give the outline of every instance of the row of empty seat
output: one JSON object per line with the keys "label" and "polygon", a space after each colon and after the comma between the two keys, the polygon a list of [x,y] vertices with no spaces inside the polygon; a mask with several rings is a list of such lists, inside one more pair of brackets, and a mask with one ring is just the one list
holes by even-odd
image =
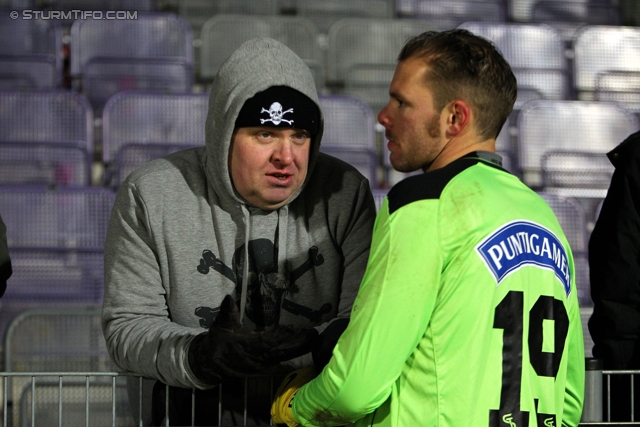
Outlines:
{"label": "row of empty seat", "polygon": [[[193,29],[176,14],[136,12],[136,19],[105,20],[87,19],[73,21],[70,32],[70,72],[74,87],[85,93],[95,108],[101,108],[109,96],[120,90],[135,89],[174,92],[190,92],[197,77],[209,82],[226,59],[242,42],[254,37],[265,36],[280,40],[301,56],[314,71],[320,92],[342,92],[360,96],[377,109],[386,98],[386,89],[394,71],[397,53],[407,38],[434,27],[429,20],[403,19],[346,18],[333,24],[325,38],[308,18],[298,16],[216,15],[206,20],[199,34],[199,63],[196,65]],[[559,30],[549,24],[466,21],[459,25],[496,43],[516,72],[522,92],[520,103],[533,98],[556,99],[596,99],[626,102],[634,109],[640,104],[635,93],[639,84],[640,28],[608,25],[582,25],[576,31],[568,49]],[[62,87],[63,79],[62,36],[54,21],[14,19],[0,14],[0,80],[5,87],[42,88]]]}
{"label": "row of empty seat", "polygon": [[[527,185],[538,190],[555,191],[567,196],[604,197],[613,169],[605,154],[640,127],[638,116],[620,104],[609,102],[552,100],[534,100],[526,103],[504,127],[497,141],[497,149],[505,158],[505,167],[522,178]],[[65,90],[0,91],[0,184],[20,184],[91,185],[91,168],[94,161],[93,110],[83,95]],[[105,178],[99,185],[117,187],[132,170],[149,161],[177,150],[204,145],[204,130],[208,104],[208,94],[167,94],[139,91],[125,91],[112,96],[104,109],[101,131],[102,161],[107,167]],[[321,150],[353,164],[369,179],[373,188],[387,187],[393,183],[379,179],[380,167],[390,169],[385,141],[378,150],[377,140],[384,137],[375,131],[376,118],[369,105],[356,97],[341,95],[321,95],[320,99],[325,118],[325,130]]]}
{"label": "row of empty seat", "polygon": [[[60,90],[0,91],[0,158],[0,184],[26,184],[91,185],[90,173],[93,160],[93,112],[85,97],[75,92]],[[151,160],[181,149],[204,145],[204,132],[208,103],[208,94],[169,94],[129,91],[114,95],[105,106],[101,136],[103,157],[107,170],[108,185],[117,187],[132,170]],[[322,150],[342,158],[360,169],[376,186],[375,118],[369,106],[358,98],[335,95],[321,96],[321,104],[325,117],[325,127]]]}

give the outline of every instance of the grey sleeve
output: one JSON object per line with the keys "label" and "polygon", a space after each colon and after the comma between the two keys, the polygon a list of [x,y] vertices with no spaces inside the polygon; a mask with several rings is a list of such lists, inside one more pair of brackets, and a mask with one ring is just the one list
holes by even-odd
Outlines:
{"label": "grey sleeve", "polygon": [[341,250],[344,257],[344,270],[340,302],[337,317],[350,317],[351,310],[367,266],[372,235],[376,214],[375,202],[367,180],[363,179],[360,183],[355,199],[342,206],[349,206],[351,210],[350,220],[342,237]]}
{"label": "grey sleeve", "polygon": [[6,288],[7,281],[12,274],[12,268],[9,253],[7,240],[6,233],[6,227],[2,220],[0,216],[0,298],[4,295]]}
{"label": "grey sleeve", "polygon": [[[321,334],[332,322],[339,318],[349,318],[358,291],[367,266],[372,235],[376,214],[376,209],[374,199],[368,181],[362,176],[356,191],[342,191],[332,198],[329,209],[330,215],[335,215],[340,210],[341,215],[348,211],[348,220],[335,231],[336,242],[339,246],[344,260],[339,303],[337,317],[316,327]],[[310,353],[282,364],[295,369],[312,366],[313,361]],[[330,218],[330,223],[336,220]]]}
{"label": "grey sleeve", "polygon": [[107,347],[113,362],[122,370],[158,380],[171,386],[204,388],[204,384],[198,382],[189,369],[187,351],[190,342],[201,330],[181,326],[171,321],[165,297],[167,291],[163,283],[148,216],[144,201],[132,184],[125,183],[119,190],[111,216],[106,239],[104,264],[105,286],[102,319],[102,325]]}

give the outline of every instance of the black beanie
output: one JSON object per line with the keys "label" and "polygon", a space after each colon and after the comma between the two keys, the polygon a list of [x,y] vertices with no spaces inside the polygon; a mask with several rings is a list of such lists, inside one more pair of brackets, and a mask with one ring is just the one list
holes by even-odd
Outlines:
{"label": "black beanie", "polygon": [[301,129],[308,131],[313,141],[319,130],[320,114],[318,107],[310,98],[298,91],[286,86],[273,86],[256,94],[245,102],[237,117],[235,124],[235,128],[260,126],[287,127]]}

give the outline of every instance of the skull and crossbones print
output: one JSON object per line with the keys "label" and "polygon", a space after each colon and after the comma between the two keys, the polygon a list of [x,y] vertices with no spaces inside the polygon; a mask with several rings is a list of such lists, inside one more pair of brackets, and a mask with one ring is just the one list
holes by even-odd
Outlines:
{"label": "skull and crossbones print", "polygon": [[270,105],[269,111],[262,107],[261,113],[268,113],[271,118],[265,119],[260,119],[262,125],[267,122],[271,122],[277,126],[282,122],[286,122],[290,125],[293,124],[293,120],[288,120],[283,118],[284,114],[293,112],[293,108],[283,111],[283,106],[279,102],[275,102]]}

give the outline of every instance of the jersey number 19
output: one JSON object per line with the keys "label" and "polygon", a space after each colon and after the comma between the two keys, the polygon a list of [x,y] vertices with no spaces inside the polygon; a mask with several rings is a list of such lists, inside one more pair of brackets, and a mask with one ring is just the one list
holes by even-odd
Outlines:
{"label": "jersey number 19", "polygon": [[[521,411],[520,404],[523,358],[522,354],[524,335],[524,297],[522,291],[510,291],[495,309],[494,328],[503,330],[502,369],[502,385],[499,410],[490,410],[490,427],[529,427],[529,412]],[[541,295],[528,313],[529,319],[528,346],[530,363],[538,376],[555,378],[558,372],[568,332],[569,320],[563,302],[550,296]],[[543,320],[552,320],[554,325],[554,352],[543,352]],[[537,427],[556,427],[556,414],[538,413],[538,399],[535,404]]]}

